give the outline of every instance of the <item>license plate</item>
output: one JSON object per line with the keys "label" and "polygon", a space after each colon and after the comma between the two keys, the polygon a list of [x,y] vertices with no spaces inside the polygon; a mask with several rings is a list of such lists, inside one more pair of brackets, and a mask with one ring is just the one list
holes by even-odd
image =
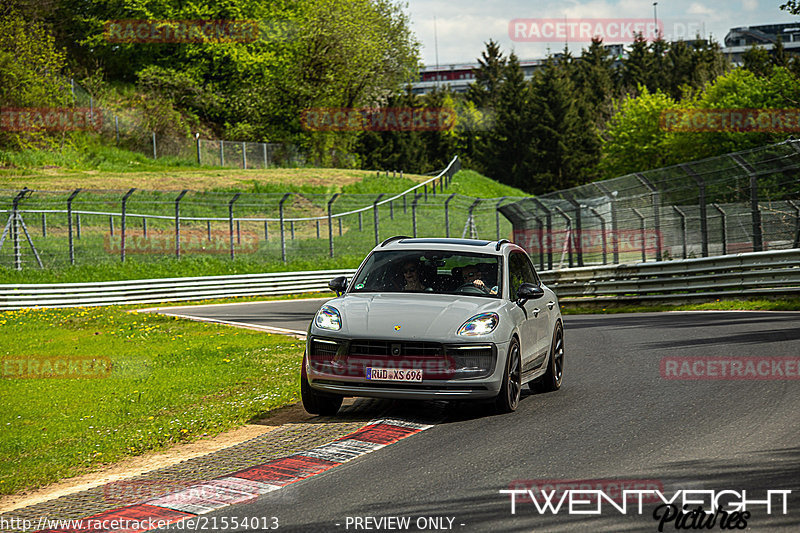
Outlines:
{"label": "license plate", "polygon": [[399,369],[393,368],[391,369],[366,367],[366,379],[376,381],[391,381],[414,382],[422,382],[422,369]]}

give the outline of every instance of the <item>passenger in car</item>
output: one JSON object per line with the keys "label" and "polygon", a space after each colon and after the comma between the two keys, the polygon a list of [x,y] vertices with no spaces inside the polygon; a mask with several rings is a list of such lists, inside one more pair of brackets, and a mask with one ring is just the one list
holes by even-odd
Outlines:
{"label": "passenger in car", "polygon": [[420,278],[421,268],[419,261],[410,260],[403,263],[402,271],[404,282],[403,291],[424,291],[429,289],[423,284]]}

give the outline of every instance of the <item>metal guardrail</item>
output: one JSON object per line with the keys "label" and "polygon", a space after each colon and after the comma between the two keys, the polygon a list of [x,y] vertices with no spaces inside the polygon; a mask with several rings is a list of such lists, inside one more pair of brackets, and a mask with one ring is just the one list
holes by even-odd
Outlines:
{"label": "metal guardrail", "polygon": [[353,276],[355,269],[312,271],[225,276],[173,278],[85,283],[0,285],[0,310],[12,310],[31,307],[53,308],[171,302],[242,296],[276,295],[308,292],[327,291],[330,279],[337,276]]}
{"label": "metal guardrail", "polygon": [[791,249],[682,260],[627,264],[608,266],[575,268],[541,273],[542,280],[556,292],[560,300],[567,303],[620,302],[628,303],[701,299],[738,296],[781,295],[800,294],[800,249]]}
{"label": "metal guardrail", "polygon": [[[782,295],[800,294],[800,248],[675,261],[639,263],[597,267],[587,267],[541,272],[541,277],[546,284],[555,290],[561,301],[567,303],[669,301],[737,296]],[[28,307],[50,308],[170,302],[240,296],[274,295],[328,290],[328,281],[337,276],[353,276],[355,269],[332,270],[185,278],[176,278],[85,283],[0,285],[0,310],[12,310]]]}

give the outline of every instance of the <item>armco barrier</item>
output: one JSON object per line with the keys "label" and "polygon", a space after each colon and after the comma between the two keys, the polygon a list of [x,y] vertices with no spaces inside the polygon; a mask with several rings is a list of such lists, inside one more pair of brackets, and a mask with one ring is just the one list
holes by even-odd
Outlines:
{"label": "armco barrier", "polygon": [[11,310],[36,306],[49,308],[169,302],[240,296],[275,295],[306,292],[327,291],[330,279],[337,276],[352,276],[356,271],[352,269],[337,270],[290,272],[225,276],[173,278],[85,283],[0,285],[0,310]]}
{"label": "armco barrier", "polygon": [[[555,290],[561,301],[566,303],[666,301],[744,296],[800,294],[800,248],[675,261],[654,262],[568,269],[542,272],[541,277],[546,284]],[[328,290],[328,281],[337,276],[353,276],[355,269],[291,272],[225,276],[119,281],[90,283],[0,285],[0,310],[11,310],[28,307],[65,307],[152,303],[238,296],[274,295]]]}
{"label": "armco barrier", "polygon": [[759,252],[675,261],[652,262],[577,268],[543,272],[541,276],[544,282],[556,292],[562,302],[576,303],[583,302],[613,302],[668,301],[698,299],[711,299],[720,297],[800,294],[800,249]]}

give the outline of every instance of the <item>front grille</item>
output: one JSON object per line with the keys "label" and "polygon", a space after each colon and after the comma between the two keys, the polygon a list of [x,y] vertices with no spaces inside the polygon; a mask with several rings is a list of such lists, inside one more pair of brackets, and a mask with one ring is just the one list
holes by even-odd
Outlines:
{"label": "front grille", "polygon": [[440,343],[422,342],[397,342],[381,340],[355,340],[350,342],[348,354],[352,356],[436,356],[443,355],[443,348]]}
{"label": "front grille", "polygon": [[447,355],[454,363],[456,374],[459,377],[482,377],[491,374],[495,366],[496,357],[495,352],[496,352],[495,345],[490,345],[473,345],[451,346],[447,346]]}
{"label": "front grille", "polygon": [[337,354],[339,347],[339,343],[325,339],[312,338],[310,345],[310,349],[309,353],[311,358],[326,360],[332,360]]}

